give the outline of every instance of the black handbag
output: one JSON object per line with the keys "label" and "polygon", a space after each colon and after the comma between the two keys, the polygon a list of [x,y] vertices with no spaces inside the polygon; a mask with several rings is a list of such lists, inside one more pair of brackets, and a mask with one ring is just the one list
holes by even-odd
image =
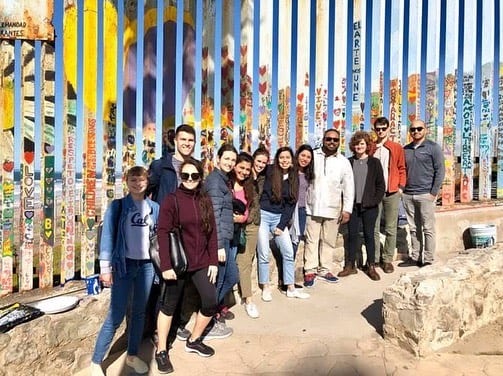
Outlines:
{"label": "black handbag", "polygon": [[[181,227],[179,223],[179,213],[176,195],[175,198],[175,203],[177,214],[178,225],[168,232],[169,241],[171,253],[170,254],[172,268],[175,272],[177,276],[182,276],[187,270],[187,260],[181,236]],[[159,246],[157,233],[153,230],[150,235],[150,242],[149,253],[155,270],[159,277],[162,278],[162,273],[160,265]]]}
{"label": "black handbag", "polygon": [[182,276],[187,270],[188,265],[185,250],[183,243],[181,234],[182,228],[179,221],[179,211],[178,204],[176,196],[175,197],[176,217],[178,224],[168,233],[170,245],[170,253],[172,269],[174,270],[177,276]]}
{"label": "black handbag", "polygon": [[170,252],[171,260],[171,265],[177,276],[183,275],[187,270],[187,260],[185,252],[179,227],[174,227],[169,233],[169,238],[171,253]]}
{"label": "black handbag", "polygon": [[157,234],[155,231],[151,231],[150,235],[150,239],[149,252],[150,258],[154,267],[155,271],[159,277],[162,277],[162,274],[160,266],[159,246]]}

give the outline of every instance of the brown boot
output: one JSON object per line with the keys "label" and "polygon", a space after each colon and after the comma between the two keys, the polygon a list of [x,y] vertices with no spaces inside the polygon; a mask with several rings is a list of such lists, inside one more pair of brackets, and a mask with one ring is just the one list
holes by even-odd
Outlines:
{"label": "brown boot", "polygon": [[345,265],[342,271],[337,274],[338,277],[345,277],[353,274],[357,274],[357,270],[355,266],[353,265],[348,264],[346,265]]}
{"label": "brown boot", "polygon": [[382,268],[385,274],[386,273],[392,273],[394,272],[394,268],[392,263],[388,262],[383,262],[382,264]]}
{"label": "brown boot", "polygon": [[380,280],[380,277],[375,268],[375,264],[370,264],[368,267],[367,274],[372,280],[376,281]]}

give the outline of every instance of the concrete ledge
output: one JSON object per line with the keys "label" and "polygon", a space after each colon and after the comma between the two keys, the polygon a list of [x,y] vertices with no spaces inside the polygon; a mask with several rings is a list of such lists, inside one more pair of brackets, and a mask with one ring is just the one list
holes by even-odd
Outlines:
{"label": "concrete ledge", "polygon": [[386,340],[418,356],[425,356],[452,344],[466,335],[472,333],[482,326],[494,321],[503,315],[503,244],[499,242],[496,246],[486,249],[472,249],[450,260],[444,265],[433,265],[403,275],[392,285],[383,292],[384,335]]}
{"label": "concrete ledge", "polygon": [[468,232],[469,227],[474,224],[495,224],[497,227],[497,240],[503,241],[503,206],[498,206],[478,203],[468,206],[462,207],[457,205],[452,209],[441,209],[436,212],[437,255],[443,260],[447,259],[449,254],[454,254],[462,249],[471,248],[471,244]]}
{"label": "concrete ledge", "polygon": [[[0,376],[9,375],[69,375],[89,366],[90,361],[98,330],[99,330],[109,309],[110,289],[106,289],[98,296],[88,296],[81,292],[73,294],[82,298],[78,306],[74,309],[68,312],[51,315],[46,315],[15,327],[6,333],[0,334]],[[124,321],[116,334],[114,341],[123,333],[125,326]]]}

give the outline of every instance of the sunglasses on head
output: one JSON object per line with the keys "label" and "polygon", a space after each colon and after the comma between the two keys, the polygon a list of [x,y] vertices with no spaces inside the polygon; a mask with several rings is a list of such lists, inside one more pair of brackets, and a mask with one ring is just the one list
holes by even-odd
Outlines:
{"label": "sunglasses on head", "polygon": [[376,127],[374,128],[376,132],[386,131],[388,128],[389,127]]}
{"label": "sunglasses on head", "polygon": [[199,173],[188,173],[182,172],[180,175],[182,180],[186,181],[190,179],[189,178],[194,181],[196,181],[200,179],[201,177]]}
{"label": "sunglasses on head", "polygon": [[424,129],[424,127],[412,127],[408,130],[412,133],[417,132],[422,132]]}
{"label": "sunglasses on head", "polygon": [[324,137],[324,140],[327,142],[339,142],[340,139],[335,137]]}

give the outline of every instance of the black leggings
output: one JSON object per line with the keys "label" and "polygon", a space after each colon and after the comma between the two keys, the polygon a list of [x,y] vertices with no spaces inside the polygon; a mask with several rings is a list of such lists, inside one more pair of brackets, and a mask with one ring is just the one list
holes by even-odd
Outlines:
{"label": "black leggings", "polygon": [[169,316],[173,316],[177,305],[182,295],[186,281],[186,280],[191,279],[197,290],[201,299],[201,312],[204,316],[211,317],[217,312],[217,305],[216,288],[214,284],[210,283],[208,275],[208,267],[194,271],[187,272],[184,278],[173,280],[164,280],[165,288],[164,294],[162,297],[160,311]]}

